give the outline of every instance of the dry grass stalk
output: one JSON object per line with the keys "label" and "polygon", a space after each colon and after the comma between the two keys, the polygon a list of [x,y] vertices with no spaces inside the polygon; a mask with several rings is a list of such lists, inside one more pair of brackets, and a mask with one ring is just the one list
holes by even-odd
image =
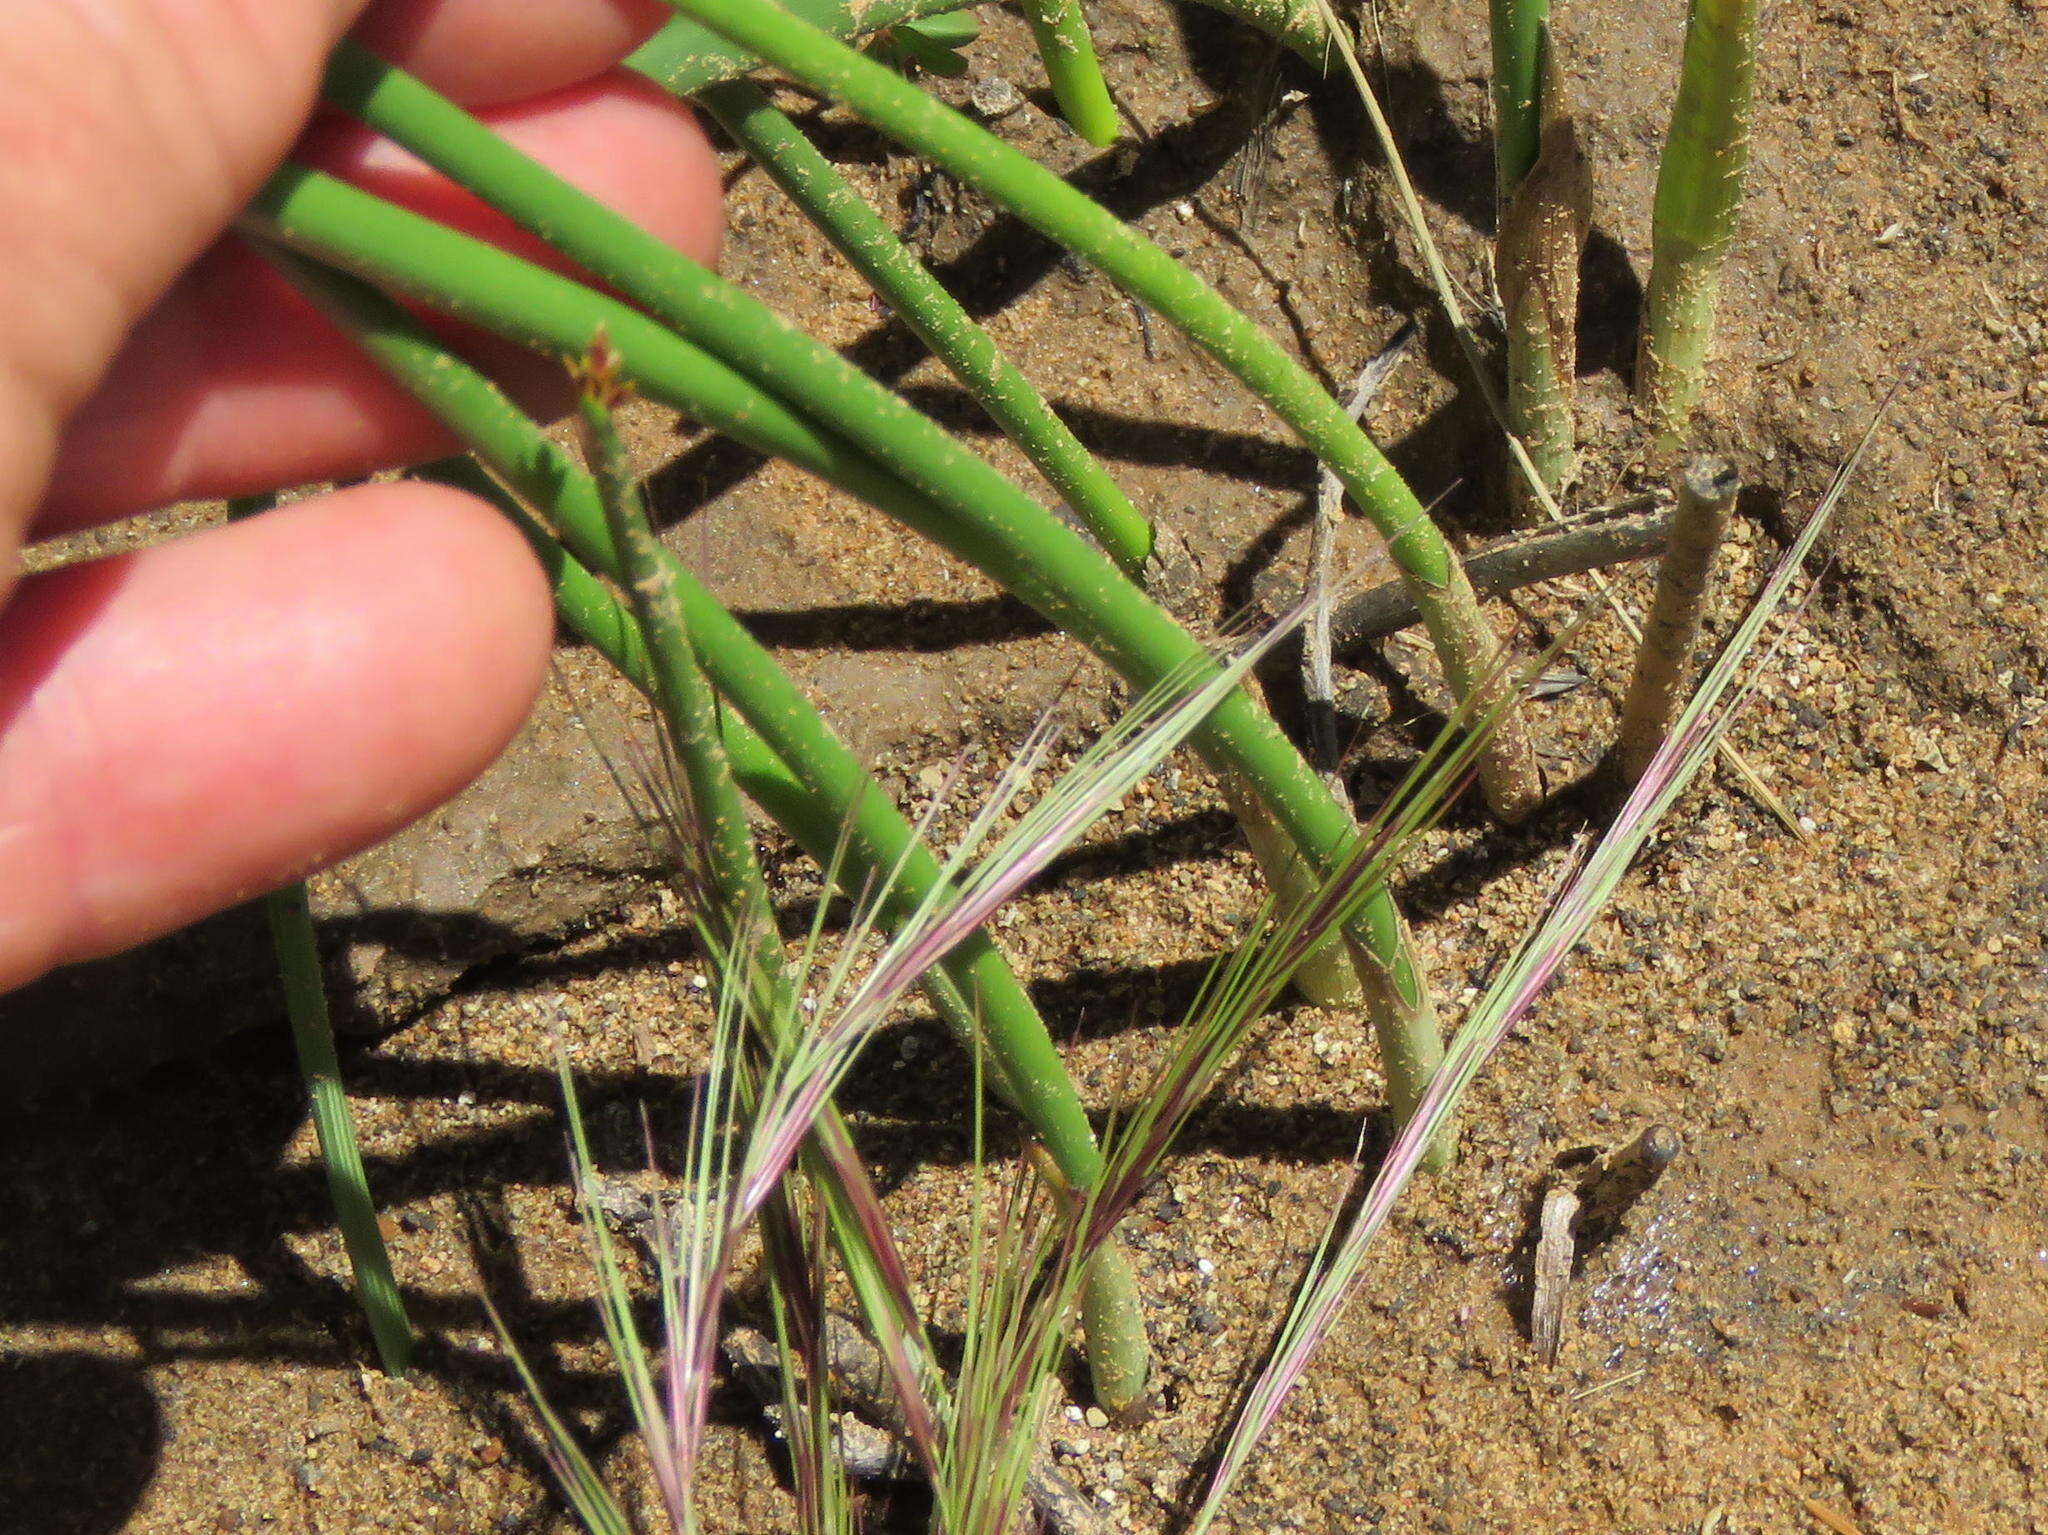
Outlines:
{"label": "dry grass stalk", "polygon": [[1627,783],[1636,781],[1662,741],[1682,695],[1685,674],[1712,581],[1714,563],[1741,483],[1733,466],[1724,459],[1710,457],[1693,460],[1683,476],[1651,611],[1646,620],[1633,679],[1623,707],[1618,750],[1621,770]]}

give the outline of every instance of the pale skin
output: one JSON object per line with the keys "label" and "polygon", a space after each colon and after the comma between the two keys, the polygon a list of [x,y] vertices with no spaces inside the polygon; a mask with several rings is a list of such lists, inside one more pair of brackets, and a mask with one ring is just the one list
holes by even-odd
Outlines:
{"label": "pale skin", "polygon": [[[123,558],[14,581],[20,543],[163,504],[354,476],[447,451],[435,428],[224,235],[240,205],[305,132],[301,153],[496,237],[497,227],[388,146],[335,123],[307,129],[325,49],[346,28],[487,116],[531,153],[701,260],[716,253],[717,168],[689,114],[609,67],[669,14],[653,0],[6,0],[8,43],[0,52],[0,539],[0,991],[27,983],[53,966],[118,951],[347,855],[422,814],[481,772],[516,731],[542,681],[552,626],[547,590],[523,543],[493,510],[451,490],[395,483],[340,492]],[[499,375],[535,404],[560,404],[547,366],[493,354]]]}

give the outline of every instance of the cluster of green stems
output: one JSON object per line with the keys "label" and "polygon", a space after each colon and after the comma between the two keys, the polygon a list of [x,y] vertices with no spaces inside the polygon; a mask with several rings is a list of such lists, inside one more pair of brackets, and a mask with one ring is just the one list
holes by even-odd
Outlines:
{"label": "cluster of green stems", "polygon": [[[1387,538],[1455,689],[1496,728],[1482,777],[1505,813],[1526,814],[1536,790],[1501,656],[1457,558],[1376,447],[1290,357],[1180,265],[1078,192],[883,69],[779,10],[737,0],[679,0],[677,7],[716,40],[671,27],[634,61],[671,88],[697,89],[788,187],[807,182],[810,206],[837,205],[831,230],[1028,452],[1101,541],[1092,544],[903,402],[736,289],[535,165],[448,101],[349,42],[334,55],[328,98],[547,240],[628,302],[502,253],[302,166],[286,166],[254,201],[244,227],[396,378],[442,417],[492,477],[549,571],[564,618],[663,703],[678,733],[716,756],[684,764],[711,843],[711,887],[748,910],[758,903],[741,789],[823,861],[845,838],[856,870],[897,870],[896,899],[913,906],[935,868],[901,816],[752,639],[661,547],[606,514],[622,495],[566,458],[532,423],[382,295],[413,301],[558,356],[579,357],[602,334],[610,366],[637,391],[845,489],[981,569],[1143,688],[1215,663],[1138,585],[1151,529],[1044,403],[865,210],[829,177],[753,85],[718,85],[758,56],[971,181],[1114,278],[1228,366],[1313,446]],[[1084,1113],[1041,1021],[992,944],[976,939],[930,978],[938,1010],[989,1061],[992,1076],[1075,1187],[1091,1187],[1102,1165]],[[1356,825],[1260,706],[1240,690],[1221,703],[1196,740],[1206,757],[1255,796],[1311,867],[1335,870],[1355,845]],[[1428,989],[1391,901],[1379,890],[1348,929],[1366,968],[1396,1114],[1416,1102],[1441,1056]],[[1143,1385],[1143,1325],[1124,1328],[1125,1358],[1094,1361],[1113,1398]],[[1106,1248],[1096,1296],[1105,1315],[1136,1315],[1129,1273]],[[681,626],[658,653],[641,589],[658,584]],[[880,25],[941,7],[879,0],[860,11],[860,26]],[[852,25],[852,9],[812,0],[811,8]]]}

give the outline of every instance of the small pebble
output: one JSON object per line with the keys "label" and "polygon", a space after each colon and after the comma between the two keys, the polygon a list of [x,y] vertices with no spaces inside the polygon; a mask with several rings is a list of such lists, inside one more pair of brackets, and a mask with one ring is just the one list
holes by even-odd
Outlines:
{"label": "small pebble", "polygon": [[1086,1409],[1084,1416],[1085,1421],[1090,1428],[1103,1429],[1107,1427],[1109,1420],[1104,1410],[1097,1406],[1092,1406]]}
{"label": "small pebble", "polygon": [[1013,84],[1001,76],[988,75],[977,77],[969,87],[969,101],[974,111],[988,120],[999,118],[1015,110],[1023,104],[1024,97]]}

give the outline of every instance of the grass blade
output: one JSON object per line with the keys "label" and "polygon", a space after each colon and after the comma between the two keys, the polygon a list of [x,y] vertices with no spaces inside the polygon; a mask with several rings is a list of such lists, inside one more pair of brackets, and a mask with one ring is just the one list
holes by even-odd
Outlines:
{"label": "grass blade", "polygon": [[1712,754],[1756,682],[1763,661],[1743,675],[1752,653],[1827,523],[1869,438],[1868,432],[1794,543],[1787,550],[1746,617],[1700,685],[1608,831],[1478,1003],[1453,1042],[1419,1109],[1397,1136],[1359,1209],[1339,1237],[1334,1225],[1286,1319],[1272,1354],[1248,1393],[1191,1528],[1201,1535],[1353,1293],[1367,1249],[1421,1163],[1433,1120],[1450,1112],[1514,1024],[1526,1013],[1616,890],[1641,846]]}
{"label": "grass blade", "polygon": [[356,1290],[386,1374],[399,1378],[410,1368],[413,1341],[410,1325],[370,1193],[353,1119],[342,1082],[305,884],[297,882],[264,898],[263,904],[276,950],[296,1056],[306,1084],[330,1195],[354,1276]]}

